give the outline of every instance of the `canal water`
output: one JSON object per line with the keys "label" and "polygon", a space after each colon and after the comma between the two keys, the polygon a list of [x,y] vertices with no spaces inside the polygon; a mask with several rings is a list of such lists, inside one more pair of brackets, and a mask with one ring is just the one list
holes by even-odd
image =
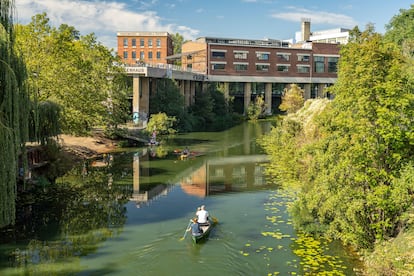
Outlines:
{"label": "canal water", "polygon": [[[17,227],[3,231],[0,241],[0,275],[140,275],[145,276],[176,275],[288,275],[356,275],[354,270],[359,265],[355,256],[339,244],[315,239],[297,233],[293,228],[287,208],[294,198],[294,193],[269,184],[264,174],[264,166],[267,162],[267,157],[256,142],[257,138],[271,130],[271,122],[258,123],[246,123],[224,132],[184,134],[163,140],[158,147],[135,148],[109,155],[76,167],[51,187],[45,187],[35,195],[27,195],[26,203],[20,205]],[[218,223],[204,243],[194,244],[185,230],[199,205],[204,205]],[[187,146],[193,154],[184,160],[180,160],[179,152]]]}

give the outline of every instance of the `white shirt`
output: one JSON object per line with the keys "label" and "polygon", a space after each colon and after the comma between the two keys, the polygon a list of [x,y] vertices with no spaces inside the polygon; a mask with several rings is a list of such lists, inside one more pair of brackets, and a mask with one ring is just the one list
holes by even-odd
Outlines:
{"label": "white shirt", "polygon": [[207,211],[205,210],[200,210],[199,212],[198,210],[196,214],[198,218],[198,223],[206,223],[207,221],[207,219],[209,215]]}

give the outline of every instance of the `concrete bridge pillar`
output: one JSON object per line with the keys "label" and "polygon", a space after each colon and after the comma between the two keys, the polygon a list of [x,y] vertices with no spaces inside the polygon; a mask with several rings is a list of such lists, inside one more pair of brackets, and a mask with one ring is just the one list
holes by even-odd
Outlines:
{"label": "concrete bridge pillar", "polygon": [[272,113],[272,83],[266,83],[265,86],[265,101],[266,111],[266,115],[271,115]]}
{"label": "concrete bridge pillar", "polygon": [[192,81],[188,81],[190,82],[190,105],[191,105],[195,104],[196,92],[196,82]]}
{"label": "concrete bridge pillar", "polygon": [[228,100],[229,98],[229,82],[224,82],[222,86],[225,99]]}
{"label": "concrete bridge pillar", "polygon": [[149,110],[149,78],[141,77],[137,75],[133,75],[133,97],[132,101],[133,115],[133,121],[135,124],[142,123],[142,119],[146,120],[146,118],[140,118],[140,114],[144,113],[148,114]]}
{"label": "concrete bridge pillar", "polygon": [[310,99],[311,95],[310,97],[311,93],[311,84],[305,84],[304,87],[304,95],[303,95],[305,100],[306,100]]}
{"label": "concrete bridge pillar", "polygon": [[246,82],[245,84],[244,95],[244,114],[247,114],[247,110],[250,104],[251,100],[251,84],[250,82]]}
{"label": "concrete bridge pillar", "polygon": [[148,116],[149,112],[149,106],[150,88],[150,83],[149,78],[145,77],[142,77],[141,80],[141,84],[140,103],[140,107],[139,105],[140,112],[143,112],[147,114]]}
{"label": "concrete bridge pillar", "polygon": [[187,80],[185,80],[184,79],[183,84],[184,99],[185,107],[186,107],[190,106],[191,102],[191,82]]}

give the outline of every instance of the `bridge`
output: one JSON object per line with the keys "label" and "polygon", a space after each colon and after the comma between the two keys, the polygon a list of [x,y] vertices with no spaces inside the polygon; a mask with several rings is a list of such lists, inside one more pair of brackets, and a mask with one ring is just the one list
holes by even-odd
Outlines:
{"label": "bridge", "polygon": [[140,64],[128,65],[124,66],[127,75],[133,77],[133,97],[132,101],[133,111],[133,120],[135,124],[146,121],[149,113],[149,104],[151,92],[156,91],[157,83],[160,80],[168,78],[176,81],[183,96],[184,96],[185,106],[189,106],[195,103],[195,94],[204,90],[207,79],[207,75],[189,71],[184,71],[181,67],[168,64],[158,64],[156,65]]}
{"label": "bridge", "polygon": [[[283,90],[293,83],[300,84],[304,91],[304,95],[305,99],[331,96],[324,92],[325,88],[334,83],[337,78],[331,77],[315,77],[304,75],[300,77],[287,75],[282,77],[278,76],[269,76],[265,77],[257,75],[253,76],[231,75],[216,75],[206,74],[189,70],[183,70],[182,67],[169,64],[142,64],[124,65],[127,75],[133,78],[133,98],[132,102],[133,110],[133,120],[135,124],[148,120],[150,95],[156,93],[158,82],[165,79],[173,79],[177,84],[184,99],[185,106],[190,106],[195,103],[196,94],[204,92],[208,82],[217,82],[222,84],[222,88],[225,98],[230,98],[230,85],[233,83],[238,85],[235,94],[231,94],[234,98],[236,107],[241,107],[237,111],[245,114],[250,103],[259,94],[264,95],[267,114],[272,114],[272,110],[277,109],[281,101],[281,94]],[[278,90],[274,92],[273,84],[279,84]],[[257,84],[261,84],[260,92],[258,91]]]}

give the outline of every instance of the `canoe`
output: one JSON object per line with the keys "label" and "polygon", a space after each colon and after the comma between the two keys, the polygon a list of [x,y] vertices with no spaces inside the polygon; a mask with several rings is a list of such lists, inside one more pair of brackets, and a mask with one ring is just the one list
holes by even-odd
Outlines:
{"label": "canoe", "polygon": [[201,230],[202,228],[203,233],[200,235],[192,235],[192,239],[194,243],[200,243],[208,238],[211,231],[215,226],[217,223],[217,219],[213,218],[213,221],[211,222],[207,225],[200,225]]}
{"label": "canoe", "polygon": [[174,154],[178,156],[180,160],[185,160],[189,158],[193,158],[198,157],[204,155],[204,154],[205,153],[201,152],[192,151],[188,153],[184,153],[184,152],[178,150],[174,150]]}

